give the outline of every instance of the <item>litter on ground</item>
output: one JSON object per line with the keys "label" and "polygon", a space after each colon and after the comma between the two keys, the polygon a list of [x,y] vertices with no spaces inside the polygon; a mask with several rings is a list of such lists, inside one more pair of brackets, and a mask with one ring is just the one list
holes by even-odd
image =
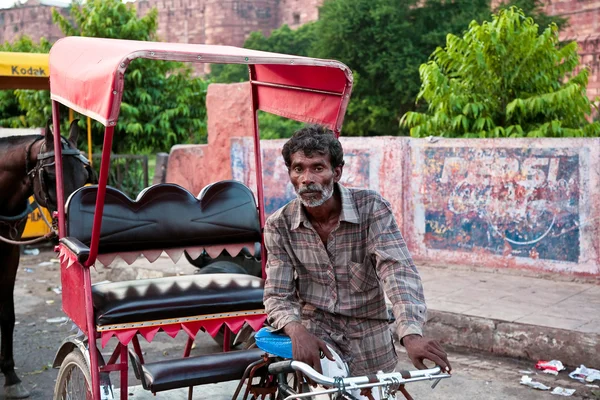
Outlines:
{"label": "litter on ground", "polygon": [[521,379],[520,384],[531,387],[535,389],[542,390],[550,390],[551,388],[539,382],[533,381],[532,378],[526,375],[523,375]]}

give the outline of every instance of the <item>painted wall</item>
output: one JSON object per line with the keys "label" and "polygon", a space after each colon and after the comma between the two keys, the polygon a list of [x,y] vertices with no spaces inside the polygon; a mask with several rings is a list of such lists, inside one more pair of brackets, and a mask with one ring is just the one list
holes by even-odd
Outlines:
{"label": "painted wall", "polygon": [[[396,205],[402,204],[401,191],[397,189],[401,186],[402,169],[401,159],[397,158],[395,163],[393,158],[402,152],[405,141],[389,138],[383,138],[377,141],[367,141],[360,138],[350,138],[342,137],[341,142],[345,152],[344,158],[345,162],[341,183],[350,187],[370,188],[378,191]],[[288,173],[281,155],[281,150],[286,140],[262,140],[261,144],[262,152],[265,210],[268,216],[295,197],[293,186],[289,181]],[[231,138],[231,162],[232,178],[245,183],[256,193],[256,175],[254,165],[254,150],[251,138]],[[402,210],[398,206],[395,210],[400,225],[403,219]]]}
{"label": "painted wall", "polygon": [[[599,274],[597,229],[600,224],[598,206],[600,199],[592,188],[598,188],[598,141],[594,139],[492,140],[448,140],[435,143],[407,138],[341,138],[346,160],[342,181],[346,186],[367,187],[378,191],[391,202],[396,217],[415,260],[441,264],[448,263],[509,267],[592,275]],[[263,172],[265,191],[265,209],[269,215],[295,197],[280,153],[284,140],[262,141]],[[231,176],[255,189],[254,157],[251,140],[247,138],[231,138]]]}
{"label": "painted wall", "polygon": [[[600,139],[415,139],[403,137],[381,137],[359,138],[341,136],[346,162],[341,183],[349,186],[370,188],[380,192],[392,205],[396,218],[415,260],[428,263],[477,265],[501,268],[519,268],[586,275],[600,275],[600,263],[598,231],[600,224],[600,196],[599,185],[600,163]],[[179,183],[196,194],[208,183],[223,179],[233,179],[243,182],[256,191],[251,114],[248,83],[231,85],[210,85],[207,97],[209,144],[198,146],[177,146],[172,149],[167,170],[167,182]],[[294,193],[280,152],[285,140],[261,140],[266,213],[270,214],[293,198]]]}
{"label": "painted wall", "polygon": [[598,156],[599,144],[598,139],[507,139],[485,140],[442,140],[435,143],[410,139],[410,153],[406,155],[412,167],[411,176],[405,178],[406,195],[413,200],[408,205],[404,228],[412,252],[421,260],[506,267],[514,267],[583,274],[600,274],[597,231],[600,224],[598,185],[599,160]]}

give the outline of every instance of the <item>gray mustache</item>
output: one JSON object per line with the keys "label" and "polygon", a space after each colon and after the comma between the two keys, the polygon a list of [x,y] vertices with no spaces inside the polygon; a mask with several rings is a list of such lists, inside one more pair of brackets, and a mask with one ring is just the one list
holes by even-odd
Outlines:
{"label": "gray mustache", "polygon": [[322,192],[323,189],[322,189],[321,185],[315,184],[309,184],[309,185],[299,189],[298,192],[298,194],[302,194],[308,192],[313,192],[317,191]]}

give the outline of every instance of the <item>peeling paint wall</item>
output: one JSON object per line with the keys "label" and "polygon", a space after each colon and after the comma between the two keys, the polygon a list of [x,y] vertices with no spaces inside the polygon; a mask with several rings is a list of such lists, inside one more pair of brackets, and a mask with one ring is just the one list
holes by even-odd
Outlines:
{"label": "peeling paint wall", "polygon": [[597,230],[600,225],[597,194],[598,180],[598,139],[536,139],[442,140],[436,143],[411,139],[410,161],[413,170],[409,196],[413,199],[409,212],[412,219],[405,226],[415,258],[431,261],[444,260],[451,263],[480,264],[499,267],[514,267],[586,274],[599,274]]}
{"label": "peeling paint wall", "polygon": [[[392,205],[396,217],[415,260],[441,264],[448,263],[529,269],[581,274],[600,275],[596,234],[600,221],[598,194],[591,191],[598,186],[598,141],[594,139],[560,139],[444,140],[434,143],[417,139],[388,137],[358,138],[342,138],[346,164],[341,182],[347,186],[366,187],[379,191]],[[286,140],[261,141],[266,211],[269,215],[295,197],[280,151]],[[250,138],[231,138],[231,166],[233,179],[240,180],[255,189],[254,155]]]}
{"label": "peeling paint wall", "polygon": [[579,199],[580,193],[579,155],[573,150],[562,151],[555,149],[515,149],[503,148],[481,149],[473,147],[458,148],[437,148],[424,150],[421,192],[425,226],[424,233],[424,244],[427,248],[468,251],[476,248],[489,251],[494,254],[575,262],[579,259]]}

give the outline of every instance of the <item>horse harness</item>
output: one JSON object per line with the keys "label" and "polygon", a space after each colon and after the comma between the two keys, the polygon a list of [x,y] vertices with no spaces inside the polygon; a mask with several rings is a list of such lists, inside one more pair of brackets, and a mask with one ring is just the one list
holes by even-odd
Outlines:
{"label": "horse harness", "polygon": [[[53,201],[48,194],[48,168],[54,168],[56,163],[54,150],[46,151],[45,147],[46,143],[42,143],[37,156],[37,162],[31,170],[29,168],[29,162],[31,153],[31,149],[36,142],[45,139],[41,136],[30,144],[27,149],[26,160],[26,173],[30,181],[36,197],[43,200],[47,208]],[[90,178],[93,174],[89,160],[81,154],[79,150],[71,146],[67,139],[61,136],[62,152],[62,156],[70,156],[78,158],[84,166]],[[34,183],[37,178],[39,185],[39,191],[35,193],[35,187]],[[44,161],[52,159],[51,163]]]}
{"label": "horse harness", "polygon": [[[25,171],[36,197],[43,200],[47,207],[51,204],[52,200],[48,194],[49,181],[47,168],[55,167],[55,150],[45,151],[45,141],[41,146],[37,156],[37,161],[34,167],[30,169],[31,150],[35,143],[45,139],[44,135],[39,137],[26,147],[26,154]],[[25,210],[17,215],[13,216],[4,216],[0,215],[0,225],[8,226],[8,235],[10,239],[2,238],[6,242],[12,242],[17,239],[18,233],[18,225],[31,213],[39,206],[35,200],[30,203],[27,200]],[[87,171],[90,178],[94,175],[89,160],[81,154],[79,150],[72,147],[68,141],[63,137],[61,137],[62,151],[62,156],[70,156],[77,157],[84,166]],[[52,226],[46,221],[51,228],[51,232],[43,237],[44,240],[55,235],[56,229],[54,218],[53,217]],[[36,192],[36,187],[34,184],[36,179],[38,180],[40,189]],[[42,162],[51,158],[52,162]]]}

